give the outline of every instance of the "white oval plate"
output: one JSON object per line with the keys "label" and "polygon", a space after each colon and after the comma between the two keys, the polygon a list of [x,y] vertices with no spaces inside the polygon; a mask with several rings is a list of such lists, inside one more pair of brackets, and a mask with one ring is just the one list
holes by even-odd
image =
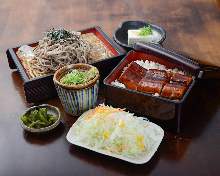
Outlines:
{"label": "white oval plate", "polygon": [[[164,136],[164,130],[159,126],[151,122],[144,120],[143,121],[143,125],[146,125],[152,129],[152,132],[154,132],[156,137],[155,142],[150,150],[145,153],[140,157],[133,159],[135,158],[130,159],[132,158],[124,157],[125,156],[115,154],[108,151],[89,147],[78,141],[73,137],[76,136],[74,129],[76,129],[75,128],[85,115],[85,112],[72,126],[68,132],[66,138],[70,143],[90,150],[99,153],[109,156],[117,158],[134,164],[143,164],[148,162],[153,156],[157,150]],[[88,112],[87,110],[86,114]]]}

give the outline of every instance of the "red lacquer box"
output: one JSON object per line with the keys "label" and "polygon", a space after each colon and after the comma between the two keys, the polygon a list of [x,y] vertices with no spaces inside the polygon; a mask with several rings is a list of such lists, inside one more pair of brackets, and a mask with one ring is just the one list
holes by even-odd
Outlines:
{"label": "red lacquer box", "polygon": [[[42,101],[57,96],[57,93],[54,86],[53,79],[53,74],[48,75],[40,77],[30,79],[28,75],[19,58],[16,53],[20,46],[17,47],[8,49],[6,52],[8,59],[9,67],[12,69],[17,69],[24,83],[24,90],[26,98],[26,101],[30,103],[34,103]],[[100,27],[94,27],[87,29],[79,31],[84,34],[87,33],[92,33],[96,35],[104,44],[111,52],[114,56],[110,58],[108,58],[91,63],[91,64],[95,66],[99,69],[101,77],[101,83],[103,79],[103,78],[107,76],[109,73],[120,61],[125,53],[124,49],[123,49],[104,33]],[[35,42],[31,44],[27,44],[33,47],[37,45],[39,43]]]}
{"label": "red lacquer box", "polygon": [[[107,103],[116,107],[125,108],[129,111],[135,113],[139,115],[145,116],[157,121],[169,122],[173,123],[177,131],[180,131],[181,120],[182,110],[184,105],[187,101],[198,78],[202,76],[199,64],[183,56],[158,46],[150,44],[138,44],[135,46],[135,50],[128,52],[126,56],[122,60],[110,74],[105,78],[104,83],[107,88],[106,95],[106,99]],[[187,89],[183,97],[179,100],[174,100],[162,97],[163,96],[155,96],[152,94],[144,93],[139,91],[126,88],[119,87],[111,84],[114,80],[118,79],[125,67],[130,63],[136,60],[147,60],[151,61],[156,62],[165,66],[169,69],[177,68],[186,72],[193,76],[193,80]]]}

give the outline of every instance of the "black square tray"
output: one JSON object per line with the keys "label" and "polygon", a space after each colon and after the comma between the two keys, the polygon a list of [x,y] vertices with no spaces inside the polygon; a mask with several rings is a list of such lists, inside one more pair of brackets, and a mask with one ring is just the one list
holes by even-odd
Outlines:
{"label": "black square tray", "polygon": [[[24,83],[24,85],[23,83],[26,100],[29,103],[35,103],[51,98],[56,97],[57,95],[56,89],[55,89],[53,81],[53,74],[48,75],[36,78],[30,79],[26,71],[16,53],[18,49],[21,46],[17,46],[19,47],[9,48],[6,52],[8,60],[9,66],[12,69],[17,69]],[[117,44],[103,32],[101,28],[97,26],[98,27],[94,27],[82,30],[79,32],[86,33],[94,33],[105,45],[114,55],[113,57],[101,60],[91,63],[91,64],[95,66],[99,69],[101,77],[101,79],[100,83],[108,74],[120,61],[125,53],[125,50],[122,48]],[[37,42],[33,42],[35,43],[29,44],[31,46],[35,46],[39,43]]]}

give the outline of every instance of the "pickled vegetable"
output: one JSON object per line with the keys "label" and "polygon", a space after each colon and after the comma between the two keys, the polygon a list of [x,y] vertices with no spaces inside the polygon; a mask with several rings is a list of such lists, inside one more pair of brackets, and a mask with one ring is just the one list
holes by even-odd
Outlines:
{"label": "pickled vegetable", "polygon": [[57,120],[57,117],[53,115],[48,113],[48,109],[46,108],[37,108],[27,113],[21,117],[22,122],[27,126],[30,128],[34,128],[38,129],[50,126],[51,125]]}

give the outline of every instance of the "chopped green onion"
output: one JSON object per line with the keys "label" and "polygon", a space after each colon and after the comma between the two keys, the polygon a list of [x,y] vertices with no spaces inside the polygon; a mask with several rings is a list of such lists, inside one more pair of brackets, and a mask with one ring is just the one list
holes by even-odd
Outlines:
{"label": "chopped green onion", "polygon": [[152,35],[153,32],[151,26],[150,25],[140,28],[140,30],[139,35],[142,36]]}
{"label": "chopped green onion", "polygon": [[79,70],[75,69],[71,72],[67,74],[63,77],[61,78],[60,82],[67,85],[74,85],[83,84],[94,78],[98,73],[96,69],[95,68],[91,68],[91,69],[87,71]]}

